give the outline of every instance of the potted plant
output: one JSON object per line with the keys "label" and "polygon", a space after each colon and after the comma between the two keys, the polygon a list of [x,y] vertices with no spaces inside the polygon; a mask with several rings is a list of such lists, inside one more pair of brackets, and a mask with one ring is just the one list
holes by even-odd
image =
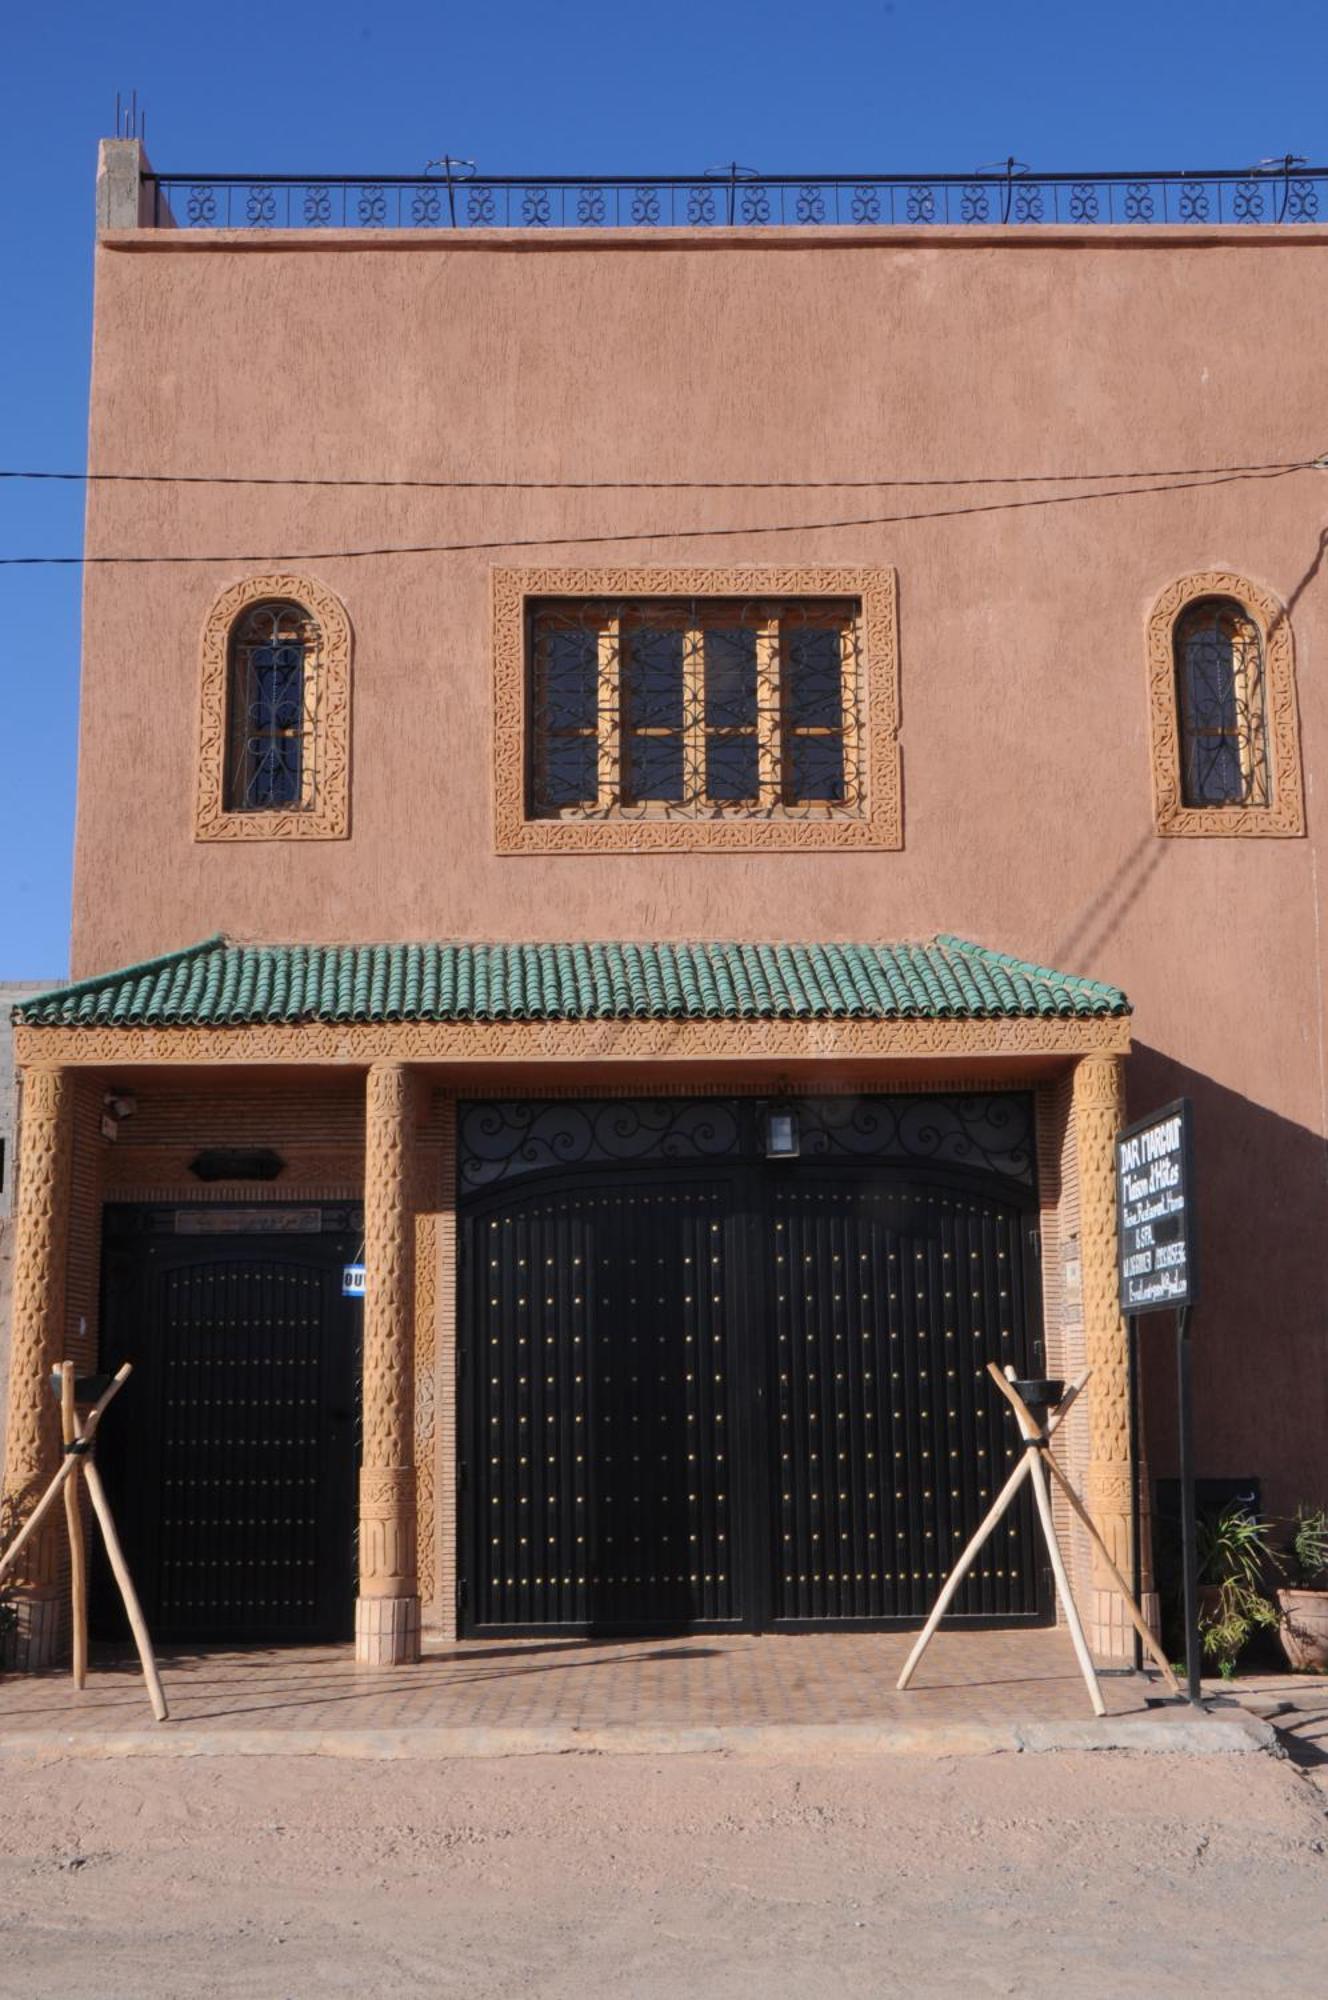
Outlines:
{"label": "potted plant", "polygon": [[1291,1536],[1286,1558],[1289,1582],[1276,1590],[1281,1643],[1289,1664],[1294,1668],[1328,1672],[1328,1508],[1312,1509],[1302,1504],[1291,1524]]}
{"label": "potted plant", "polygon": [[1282,1566],[1272,1538],[1273,1523],[1248,1513],[1240,1501],[1233,1501],[1216,1513],[1201,1516],[1198,1526],[1199,1627],[1204,1654],[1215,1664],[1224,1679],[1233,1677],[1239,1656],[1258,1631],[1277,1629],[1280,1620],[1267,1591],[1268,1578]]}

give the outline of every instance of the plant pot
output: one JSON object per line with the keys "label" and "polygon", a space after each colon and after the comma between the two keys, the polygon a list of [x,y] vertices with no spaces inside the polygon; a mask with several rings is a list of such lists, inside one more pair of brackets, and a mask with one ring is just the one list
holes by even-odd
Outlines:
{"label": "plant pot", "polygon": [[1294,1668],[1328,1672],[1328,1590],[1281,1588],[1275,1593],[1280,1616],[1279,1635],[1288,1663]]}

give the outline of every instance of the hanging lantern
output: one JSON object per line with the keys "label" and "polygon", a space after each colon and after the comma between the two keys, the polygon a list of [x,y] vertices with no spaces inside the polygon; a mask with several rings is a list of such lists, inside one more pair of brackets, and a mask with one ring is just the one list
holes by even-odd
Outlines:
{"label": "hanging lantern", "polygon": [[786,1098],[767,1104],[764,1115],[765,1155],[768,1159],[797,1158],[800,1150],[799,1122],[796,1106]]}

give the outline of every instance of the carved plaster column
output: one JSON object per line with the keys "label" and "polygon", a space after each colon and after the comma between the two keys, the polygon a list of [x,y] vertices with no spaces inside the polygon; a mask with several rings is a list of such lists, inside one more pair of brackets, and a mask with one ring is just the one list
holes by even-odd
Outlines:
{"label": "carved plaster column", "polygon": [[[1127,1334],[1118,1303],[1117,1260],[1117,1212],[1114,1144],[1124,1113],[1124,1058],[1113,1054],[1080,1057],[1073,1078],[1073,1117],[1080,1186],[1082,1271],[1085,1359],[1094,1372],[1087,1391],[1090,1439],[1085,1501],[1121,1573],[1128,1579],[1131,1569],[1132,1486],[1129,1427]],[[1118,1660],[1132,1656],[1132,1633],[1119,1596],[1095,1553],[1087,1605],[1083,1606],[1088,1641],[1095,1654]]]}
{"label": "carved plaster column", "polygon": [[[22,1075],[15,1253],[12,1294],[11,1355],[4,1491],[14,1515],[10,1528],[20,1525],[58,1469],[61,1453],[59,1407],[49,1388],[49,1374],[62,1357],[65,1334],[65,1289],[72,1178],[74,1077],[62,1068],[27,1068]],[[21,1557],[16,1590],[18,1624],[11,1641],[16,1666],[36,1669],[52,1663],[62,1631],[63,1601],[59,1573],[64,1517],[57,1507]]]}
{"label": "carved plaster column", "polygon": [[363,1371],[363,1434],[359,1527],[359,1594],[356,1610],[356,1659],[360,1664],[386,1667],[420,1658],[420,1607],[417,1582],[414,1447],[414,1077],[402,1064],[386,1061],[372,1064],[366,1081],[365,1244],[366,1278]]}

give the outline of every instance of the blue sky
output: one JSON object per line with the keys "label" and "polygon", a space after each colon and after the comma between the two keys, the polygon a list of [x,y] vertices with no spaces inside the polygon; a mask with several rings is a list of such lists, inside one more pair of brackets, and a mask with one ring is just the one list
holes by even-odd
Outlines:
{"label": "blue sky", "polygon": [[[445,150],[495,172],[696,172],[731,158],[767,171],[966,170],[1012,153],[1042,170],[1240,166],[1289,150],[1325,162],[1327,11],[1320,0],[1284,0],[1260,15],[1229,0],[1129,0],[1089,7],[1067,0],[846,0],[821,9],[772,0],[680,0],[652,9],[595,0],[521,0],[465,6],[425,0],[227,0],[194,9],[67,0],[16,0],[7,12],[0,91],[0,466],[79,467],[84,463],[96,141],[112,130],[116,92],[137,88],[155,165],[196,171],[413,172]],[[0,569],[0,978],[58,977],[65,971],[75,778],[80,584],[77,570]],[[81,542],[81,489],[0,485],[0,554],[76,551]]]}

